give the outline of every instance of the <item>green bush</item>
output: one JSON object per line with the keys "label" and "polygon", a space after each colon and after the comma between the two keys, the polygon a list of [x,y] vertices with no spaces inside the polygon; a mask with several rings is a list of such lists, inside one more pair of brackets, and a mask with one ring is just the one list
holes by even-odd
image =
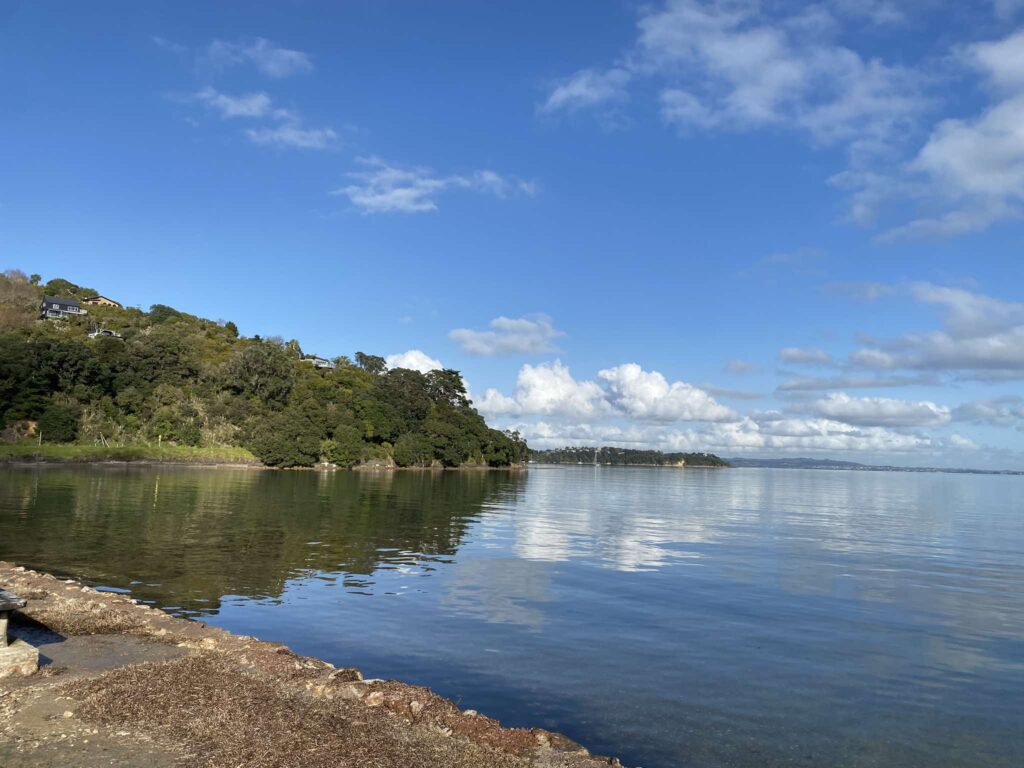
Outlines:
{"label": "green bush", "polygon": [[77,439],[79,424],[79,411],[75,407],[55,403],[48,406],[41,415],[38,421],[38,427],[43,441],[50,443],[68,443],[73,442]]}

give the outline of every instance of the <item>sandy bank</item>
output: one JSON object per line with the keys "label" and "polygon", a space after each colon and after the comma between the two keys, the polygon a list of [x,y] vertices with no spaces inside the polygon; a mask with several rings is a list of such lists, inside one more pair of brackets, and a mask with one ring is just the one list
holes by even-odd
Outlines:
{"label": "sandy bank", "polygon": [[0,585],[28,599],[28,605],[13,625],[12,632],[39,647],[47,663],[33,677],[0,679],[0,765],[159,768],[167,766],[423,768],[431,767],[566,768],[619,765],[617,759],[596,757],[565,737],[539,729],[503,728],[496,720],[460,708],[426,689],[394,681],[364,680],[356,669],[338,669],[321,660],[296,655],[287,648],[174,617],[115,595],[0,562]]}

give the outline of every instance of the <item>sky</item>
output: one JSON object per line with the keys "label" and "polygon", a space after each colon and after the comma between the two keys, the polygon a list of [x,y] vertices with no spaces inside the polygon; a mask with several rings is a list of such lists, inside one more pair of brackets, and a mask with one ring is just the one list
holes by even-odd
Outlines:
{"label": "sky", "polygon": [[147,2],[78,3],[7,0],[0,7],[0,267],[73,280],[135,307],[162,303],[205,317],[235,321],[244,335],[281,336],[318,355],[381,354],[394,366],[458,368],[489,424],[519,429],[534,447],[601,444],[750,456],[809,456],[921,466],[1024,467],[1024,0],[948,4],[932,0],[562,2]]}

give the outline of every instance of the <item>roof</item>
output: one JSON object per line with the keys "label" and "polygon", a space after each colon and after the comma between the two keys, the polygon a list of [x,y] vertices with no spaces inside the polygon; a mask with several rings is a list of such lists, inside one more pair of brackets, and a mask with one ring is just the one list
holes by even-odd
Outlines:
{"label": "roof", "polygon": [[51,304],[54,303],[73,306],[80,306],[79,301],[73,298],[63,298],[48,296],[44,296],[43,303]]}

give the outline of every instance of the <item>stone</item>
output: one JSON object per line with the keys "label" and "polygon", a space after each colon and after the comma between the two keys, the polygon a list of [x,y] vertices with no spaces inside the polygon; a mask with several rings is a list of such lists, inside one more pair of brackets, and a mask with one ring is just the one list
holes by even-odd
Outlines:
{"label": "stone", "polygon": [[11,644],[0,649],[0,679],[17,675],[24,676],[32,675],[38,670],[39,662],[39,653],[37,649],[20,639],[15,639]]}

